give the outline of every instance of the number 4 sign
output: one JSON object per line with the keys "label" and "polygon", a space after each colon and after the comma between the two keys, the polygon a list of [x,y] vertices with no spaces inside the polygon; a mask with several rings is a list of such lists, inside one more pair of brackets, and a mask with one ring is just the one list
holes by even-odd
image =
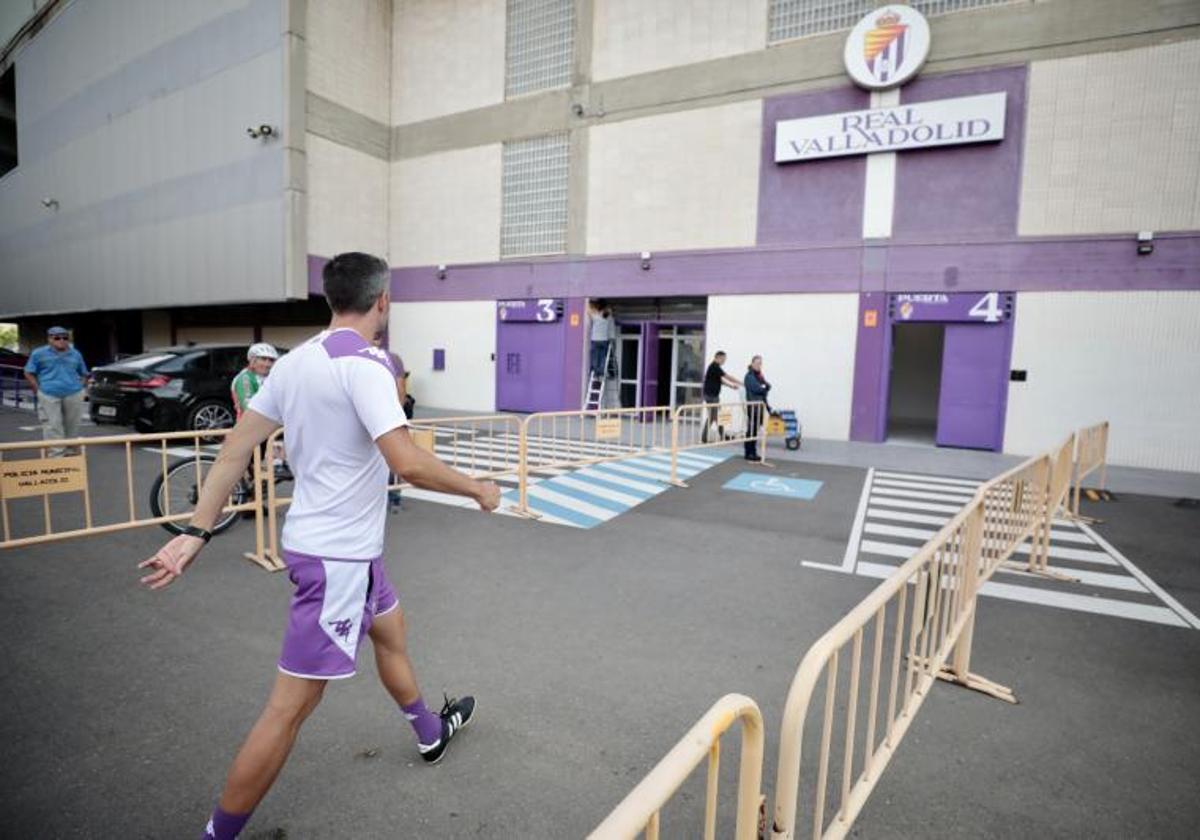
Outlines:
{"label": "number 4 sign", "polygon": [[1002,319],[1003,311],[1000,306],[1000,296],[998,292],[989,292],[979,299],[967,313],[974,318],[980,318],[989,323],[996,323]]}

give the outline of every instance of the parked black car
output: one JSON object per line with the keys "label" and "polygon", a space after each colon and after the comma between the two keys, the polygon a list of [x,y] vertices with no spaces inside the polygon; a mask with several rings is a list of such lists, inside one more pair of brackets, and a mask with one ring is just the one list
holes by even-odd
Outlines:
{"label": "parked black car", "polygon": [[198,344],[186,346],[176,346],[153,350],[93,369],[89,390],[90,414],[93,422],[131,425],[140,431],[202,430],[232,426],[235,419],[230,390],[232,379],[246,364],[247,344]]}

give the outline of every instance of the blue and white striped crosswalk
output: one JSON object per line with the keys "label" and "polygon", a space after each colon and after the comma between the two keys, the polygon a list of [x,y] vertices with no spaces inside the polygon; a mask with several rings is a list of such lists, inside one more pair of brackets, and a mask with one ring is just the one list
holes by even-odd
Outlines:
{"label": "blue and white striped crosswalk", "polygon": [[[596,464],[531,483],[527,491],[529,509],[545,521],[578,528],[592,528],[621,514],[670,488],[671,463],[670,454],[650,454]],[[679,479],[686,480],[728,459],[729,453],[708,451],[679,453],[677,475]],[[519,500],[517,490],[509,490],[504,493],[505,500],[513,505]]]}

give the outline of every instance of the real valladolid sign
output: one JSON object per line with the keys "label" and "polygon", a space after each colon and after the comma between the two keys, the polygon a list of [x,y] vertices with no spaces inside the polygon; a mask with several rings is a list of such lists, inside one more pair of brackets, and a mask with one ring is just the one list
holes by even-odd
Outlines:
{"label": "real valladolid sign", "polygon": [[[775,162],[781,163],[936,146],[998,141],[1004,137],[1006,92],[987,94],[781,121],[776,123]],[[930,29],[922,14],[908,6],[886,6],[867,14],[849,34],[843,53],[847,72],[858,85],[873,90],[895,88],[912,78],[923,65],[930,48]]]}

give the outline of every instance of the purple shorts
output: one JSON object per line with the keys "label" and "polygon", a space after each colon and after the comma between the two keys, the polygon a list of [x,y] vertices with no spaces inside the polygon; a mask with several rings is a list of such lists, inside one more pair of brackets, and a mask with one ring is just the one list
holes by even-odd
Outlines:
{"label": "purple shorts", "polygon": [[354,676],[358,647],[370,628],[373,619],[398,607],[398,599],[389,579],[382,558],[367,561],[327,559],[285,550],[283,556],[291,580],[296,588],[291,601],[289,620],[278,665],[280,671],[293,676],[311,679],[336,679]]}

